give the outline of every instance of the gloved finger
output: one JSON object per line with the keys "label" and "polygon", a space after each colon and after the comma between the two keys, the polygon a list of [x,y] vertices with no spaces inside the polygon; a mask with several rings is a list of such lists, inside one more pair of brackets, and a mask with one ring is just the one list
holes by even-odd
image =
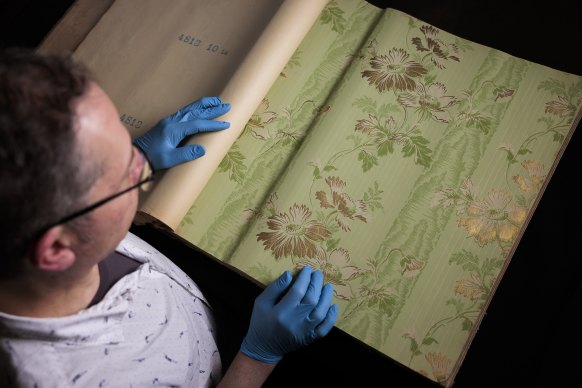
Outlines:
{"label": "gloved finger", "polygon": [[190,111],[194,111],[220,105],[224,103],[219,97],[213,96],[206,96],[192,102],[184,106],[177,111],[183,113]]}
{"label": "gloved finger", "polygon": [[311,280],[306,292],[302,300],[300,304],[317,305],[318,301],[319,301],[323,284],[323,273],[319,270],[317,270],[311,273]]}
{"label": "gloved finger", "polygon": [[194,134],[222,130],[230,127],[230,123],[226,122],[209,120],[195,120],[188,122],[180,123],[178,122],[169,124],[163,128],[165,140],[173,147],[177,147],[186,137]]}
{"label": "gloved finger", "polygon": [[205,154],[205,148],[200,145],[197,144],[193,145],[187,145],[165,152],[162,159],[161,164],[163,168],[168,168],[193,160],[199,158]]}
{"label": "gloved finger", "polygon": [[184,106],[179,109],[174,113],[167,117],[173,121],[180,120],[186,113],[191,112],[210,107],[219,105],[224,102],[218,97],[213,96],[211,97],[203,97],[188,104]]}
{"label": "gloved finger", "polygon": [[257,298],[270,303],[270,305],[274,305],[281,296],[287,289],[291,283],[292,277],[290,271],[286,271],[267,286],[265,289]]}
{"label": "gloved finger", "polygon": [[281,300],[280,304],[284,307],[293,307],[298,305],[303,298],[308,288],[311,281],[312,268],[308,266],[304,266],[297,277],[295,281],[289,290],[286,294]]}
{"label": "gloved finger", "polygon": [[201,108],[206,108],[223,104],[223,102],[221,98],[216,96],[206,96],[199,99],[192,104],[189,105],[195,105]]}
{"label": "gloved finger", "polygon": [[227,103],[228,104],[221,104],[205,108],[199,108],[195,110],[184,112],[184,114],[179,120],[179,122],[182,122],[194,119],[213,119],[223,115],[231,109],[231,105]]}
{"label": "gloved finger", "polygon": [[182,154],[184,158],[188,158],[185,161],[191,160],[204,156],[206,151],[204,147],[203,146],[198,144],[193,144],[195,145],[187,145],[177,148],[176,151],[178,151]]}
{"label": "gloved finger", "polygon": [[324,319],[327,313],[332,302],[333,294],[333,286],[328,283],[323,287],[321,291],[321,295],[318,300],[313,304],[317,304],[316,305],[309,315],[309,319],[313,321],[318,322]]}
{"label": "gloved finger", "polygon": [[230,123],[226,122],[210,120],[196,120],[188,122],[180,123],[175,123],[167,127],[171,137],[171,143],[173,147],[176,147],[185,137],[199,133],[211,132],[225,129],[230,127]]}
{"label": "gloved finger", "polygon": [[333,327],[334,326],[338,316],[338,306],[335,304],[329,308],[325,317],[323,321],[319,324],[315,330],[315,335],[319,338],[326,336]]}

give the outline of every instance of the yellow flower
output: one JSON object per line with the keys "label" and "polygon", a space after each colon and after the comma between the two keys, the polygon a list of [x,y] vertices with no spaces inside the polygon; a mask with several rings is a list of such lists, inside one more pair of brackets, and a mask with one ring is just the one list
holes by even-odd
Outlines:
{"label": "yellow flower", "polygon": [[467,217],[460,218],[458,225],[465,228],[469,236],[475,237],[481,247],[495,240],[503,242],[513,242],[517,235],[521,226],[525,220],[527,215],[527,211],[524,207],[515,205],[511,203],[511,197],[504,191],[491,190],[486,199],[481,201],[471,201],[467,203]]}
{"label": "yellow flower", "polygon": [[446,381],[449,375],[449,371],[448,371],[451,361],[443,354],[439,352],[430,352],[424,356],[426,360],[427,360],[431,367],[433,375],[437,382],[441,383]]}
{"label": "yellow flower", "polygon": [[527,160],[521,163],[527,173],[527,178],[521,175],[517,175],[513,177],[514,182],[518,185],[519,189],[524,192],[538,192],[541,188],[545,180],[546,176],[544,172],[544,165],[534,161]]}
{"label": "yellow flower", "polygon": [[472,280],[466,279],[458,280],[455,287],[454,291],[456,295],[461,295],[465,297],[469,298],[473,300],[480,298],[486,294],[481,284],[480,279],[477,274],[471,273]]}
{"label": "yellow flower", "polygon": [[405,50],[398,48],[392,48],[387,55],[376,56],[371,59],[370,64],[373,70],[366,70],[362,72],[362,77],[367,77],[370,85],[375,84],[376,88],[381,92],[392,89],[401,90],[414,90],[416,85],[413,78],[426,74],[427,70],[419,63],[412,60],[408,60],[409,55]]}
{"label": "yellow flower", "polygon": [[289,213],[282,213],[269,217],[267,221],[267,226],[273,232],[262,232],[257,235],[257,241],[263,241],[265,250],[271,249],[276,259],[289,256],[302,257],[314,257],[317,251],[315,242],[322,241],[331,234],[329,230],[321,223],[315,220],[310,220],[312,212],[304,205],[295,204],[289,209]]}

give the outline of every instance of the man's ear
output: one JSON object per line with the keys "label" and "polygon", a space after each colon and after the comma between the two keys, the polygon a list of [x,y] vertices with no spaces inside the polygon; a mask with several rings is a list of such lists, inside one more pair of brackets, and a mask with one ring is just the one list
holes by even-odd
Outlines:
{"label": "man's ear", "polygon": [[40,270],[49,271],[65,271],[74,264],[76,257],[75,253],[72,248],[73,237],[69,230],[64,225],[59,225],[51,228],[43,234],[37,242],[33,249],[33,253],[31,258],[33,266]]}

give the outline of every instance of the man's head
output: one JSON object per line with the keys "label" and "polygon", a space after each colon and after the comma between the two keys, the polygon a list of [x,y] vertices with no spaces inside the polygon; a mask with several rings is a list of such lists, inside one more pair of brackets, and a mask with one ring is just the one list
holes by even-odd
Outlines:
{"label": "man's head", "polygon": [[[139,156],[132,147],[129,135],[119,120],[117,111],[108,97],[89,77],[87,71],[68,56],[40,55],[27,50],[8,50],[0,54],[0,279],[16,275],[30,268],[53,271],[62,271],[77,265],[93,265],[99,257],[113,249],[129,228],[137,203],[137,192],[128,193],[83,216],[62,224],[46,228],[64,217],[135,183],[135,173],[140,167]],[[89,257],[87,264],[79,263],[80,257]]]}

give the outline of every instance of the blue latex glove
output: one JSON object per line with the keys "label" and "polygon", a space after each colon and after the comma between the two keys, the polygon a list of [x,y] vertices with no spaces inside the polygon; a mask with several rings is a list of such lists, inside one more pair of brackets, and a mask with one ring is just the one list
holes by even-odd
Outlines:
{"label": "blue latex glove", "polygon": [[267,363],[273,364],[279,362],[285,354],[307,345],[316,340],[327,335],[335,323],[338,315],[338,309],[336,304],[330,306],[333,294],[333,288],[330,283],[323,286],[323,276],[320,270],[314,271],[309,267],[304,267],[291,287],[292,276],[289,271],[284,272],[280,277],[273,282],[256,298],[248,331],[241,345],[241,352],[252,358]]}
{"label": "blue latex glove", "polygon": [[154,170],[166,169],[174,166],[200,157],[206,153],[203,146],[196,144],[178,147],[178,144],[188,136],[198,133],[216,131],[228,128],[231,125],[227,122],[211,120],[224,114],[230,110],[230,104],[224,103],[219,97],[204,97],[183,107],[173,114],[161,120],[152,128],[141,136],[134,140],[134,144],[140,148],[147,157]]}

